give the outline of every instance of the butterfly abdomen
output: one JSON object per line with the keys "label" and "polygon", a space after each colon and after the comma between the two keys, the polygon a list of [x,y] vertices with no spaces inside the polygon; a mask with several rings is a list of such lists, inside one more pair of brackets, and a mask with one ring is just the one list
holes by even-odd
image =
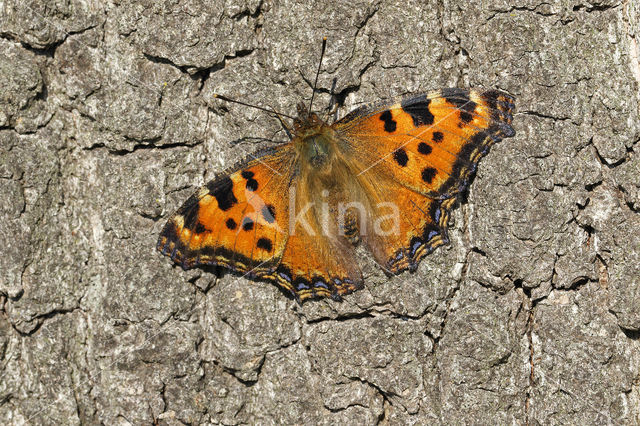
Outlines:
{"label": "butterfly abdomen", "polygon": [[358,223],[358,219],[353,209],[350,209],[343,212],[343,222],[341,230],[345,237],[351,244],[356,245],[360,242],[360,231]]}

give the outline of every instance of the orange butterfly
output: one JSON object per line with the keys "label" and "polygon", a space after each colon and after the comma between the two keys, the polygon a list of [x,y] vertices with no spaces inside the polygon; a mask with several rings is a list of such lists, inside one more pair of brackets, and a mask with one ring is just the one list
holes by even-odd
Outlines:
{"label": "orange butterfly", "polygon": [[169,220],[161,232],[157,246],[158,250],[186,269],[199,265],[221,265],[252,278],[274,282],[298,300],[329,296],[336,300],[363,286],[362,275],[355,257],[354,246],[362,243],[389,275],[416,269],[419,261],[437,247],[448,242],[447,229],[449,212],[460,194],[465,191],[481,157],[486,154],[493,143],[516,134],[511,125],[515,99],[505,93],[495,90],[443,89],[426,94],[420,94],[357,109],[333,124],[328,124],[300,105],[291,130],[291,141],[256,155],[232,172],[220,175],[191,196]]}

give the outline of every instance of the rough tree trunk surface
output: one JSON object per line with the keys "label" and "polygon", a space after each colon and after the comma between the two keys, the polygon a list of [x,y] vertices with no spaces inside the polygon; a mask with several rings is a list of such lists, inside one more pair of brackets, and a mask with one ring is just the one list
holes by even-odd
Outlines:
{"label": "rough tree trunk surface", "polygon": [[[58,424],[345,423],[637,424],[640,420],[639,365],[640,310],[639,3],[632,1],[541,0],[449,2],[398,1],[308,2],[270,0],[166,2],[0,1],[0,424]],[[466,201],[452,213],[451,242],[423,260],[417,272],[387,278],[378,267],[366,270],[366,288],[338,303],[326,300],[298,305],[272,285],[197,269],[185,272],[154,250],[157,236],[168,216],[201,184],[255,150],[286,138],[275,119],[259,111],[215,101],[214,92],[292,114],[298,101],[308,101],[323,35],[329,40],[316,105],[324,108],[333,79],[345,109],[395,95],[444,87],[482,87],[503,89],[517,96],[516,137],[499,142],[482,162]]]}

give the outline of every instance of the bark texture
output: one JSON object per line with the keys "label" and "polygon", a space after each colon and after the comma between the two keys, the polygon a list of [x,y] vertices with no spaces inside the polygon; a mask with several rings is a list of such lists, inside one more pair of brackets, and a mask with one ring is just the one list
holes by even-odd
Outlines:
{"label": "bark texture", "polygon": [[[0,0],[0,424],[200,424],[205,423],[454,424],[632,424],[640,422],[639,368],[640,364],[640,5],[632,0],[492,1],[450,2],[399,1],[305,2],[283,0],[132,2]],[[213,100],[213,92],[294,114],[296,102],[309,100],[322,38],[329,40],[315,105],[327,105],[332,80],[346,109],[391,96],[441,87],[483,87],[504,89],[517,96],[516,137],[500,142],[482,162],[465,204],[453,212],[450,243],[422,261],[418,270],[389,279],[375,266],[366,271],[366,288],[339,302],[323,301],[297,305],[272,286],[200,269],[184,272],[154,250],[157,236],[167,217],[201,184],[274,138],[284,138],[277,122],[261,112]]]}

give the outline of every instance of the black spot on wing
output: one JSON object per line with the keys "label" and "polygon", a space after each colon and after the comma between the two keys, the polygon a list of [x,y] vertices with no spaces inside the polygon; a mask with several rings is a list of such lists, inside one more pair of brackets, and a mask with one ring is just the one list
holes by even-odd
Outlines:
{"label": "black spot on wing", "polygon": [[258,189],[258,184],[257,180],[253,179],[248,179],[246,185],[246,189],[249,191],[253,192]]}
{"label": "black spot on wing", "polygon": [[200,224],[199,221],[195,227],[195,231],[197,234],[201,234],[208,230],[206,228],[201,222]]}
{"label": "black spot on wing", "polygon": [[434,117],[429,108],[430,101],[424,94],[416,97],[406,99],[402,101],[401,106],[404,112],[405,112],[411,116],[415,126],[432,125],[434,121]]}
{"label": "black spot on wing", "polygon": [[214,181],[208,182],[207,187],[211,195],[216,198],[219,208],[224,211],[228,210],[238,202],[233,193],[233,182],[227,175]]}
{"label": "black spot on wing", "polygon": [[241,176],[245,179],[247,180],[246,185],[246,189],[249,191],[253,192],[258,189],[258,184],[257,180],[253,179],[254,174],[253,172],[248,170],[245,170],[241,172]]}
{"label": "black spot on wing", "polygon": [[395,159],[396,163],[402,167],[406,166],[408,161],[408,157],[406,152],[403,148],[399,148],[393,152],[394,161]]}
{"label": "black spot on wing", "polygon": [[435,131],[432,136],[432,138],[433,142],[438,143],[442,142],[442,141],[444,137],[443,133],[439,131]]}
{"label": "black spot on wing", "polygon": [[461,111],[460,114],[460,119],[462,123],[467,124],[473,120],[473,116],[469,112],[463,111]]}
{"label": "black spot on wing", "polygon": [[421,176],[423,181],[429,184],[432,182],[437,173],[436,169],[432,167],[427,167],[422,170]]}
{"label": "black spot on wing", "polygon": [[272,243],[270,239],[266,238],[259,238],[257,242],[257,247],[262,249],[268,252],[272,252]]}
{"label": "black spot on wing", "polygon": [[431,153],[432,151],[432,147],[429,145],[423,142],[420,142],[418,145],[418,152],[424,155],[427,155]]}
{"label": "black spot on wing", "polygon": [[232,230],[236,229],[237,225],[237,224],[233,218],[228,218],[226,222],[226,227],[231,230]]}
{"label": "black spot on wing", "polygon": [[252,230],[254,226],[254,222],[252,219],[245,217],[242,222],[242,228],[244,231],[248,231]]}
{"label": "black spot on wing", "polygon": [[397,123],[393,119],[391,112],[387,110],[380,115],[380,121],[381,119],[384,123],[384,130],[389,133],[391,133],[395,131],[397,127]]}

